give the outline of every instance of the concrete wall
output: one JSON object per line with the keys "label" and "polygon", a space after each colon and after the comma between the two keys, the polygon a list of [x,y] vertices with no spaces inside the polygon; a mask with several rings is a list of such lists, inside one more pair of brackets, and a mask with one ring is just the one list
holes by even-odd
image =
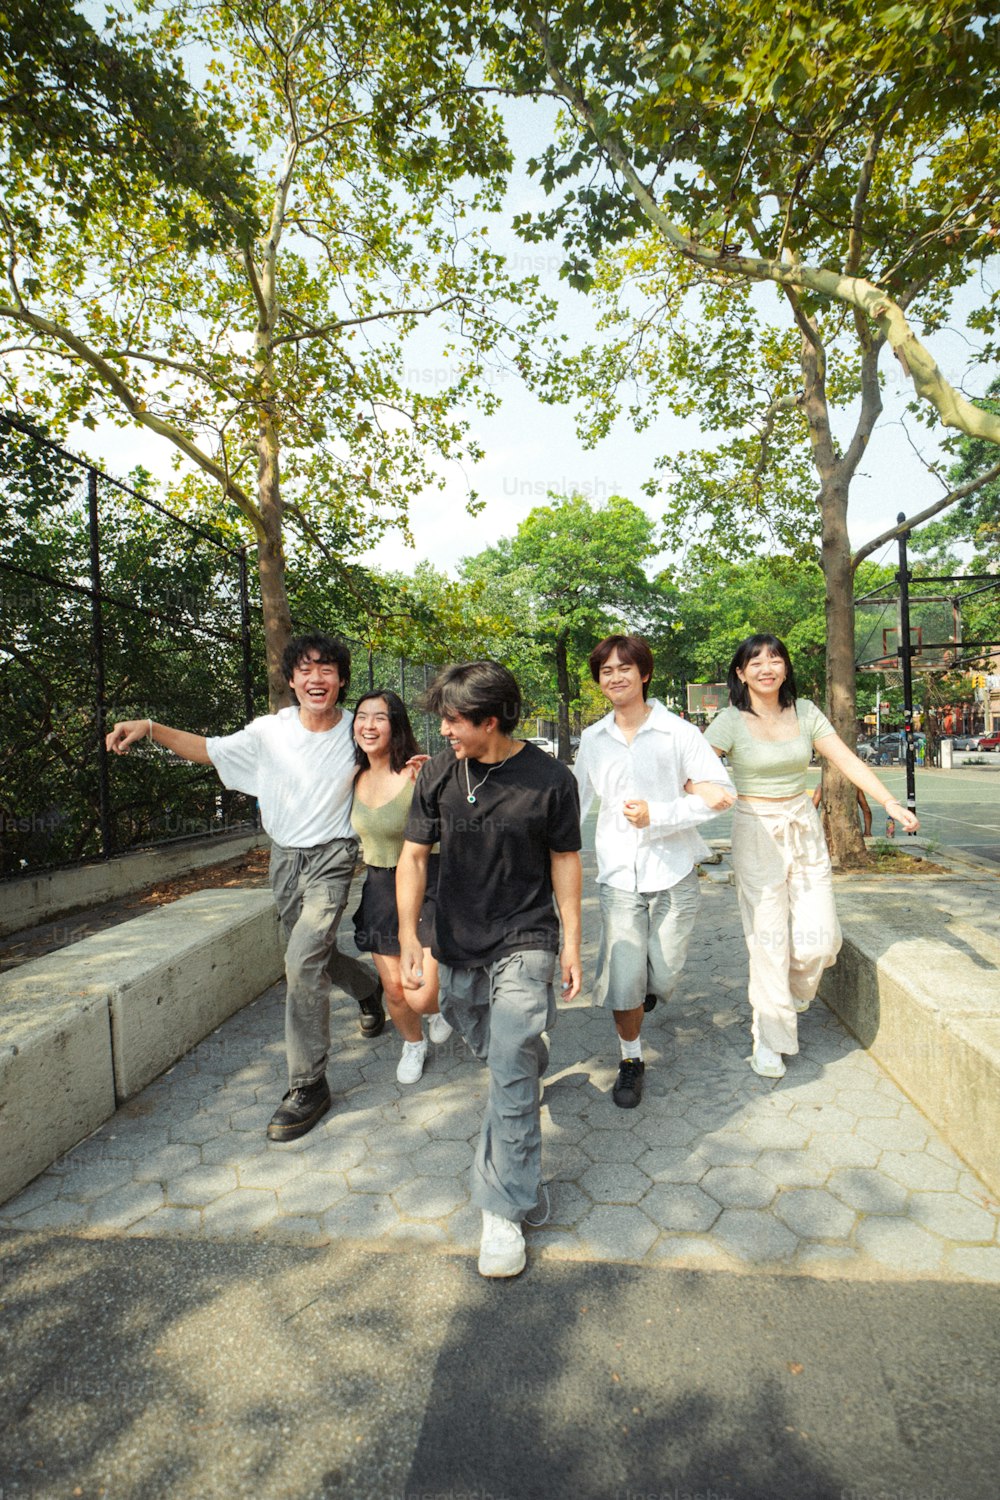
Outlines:
{"label": "concrete wall", "polygon": [[99,1126],[121,1102],[137,1092],[228,1017],[282,976],[283,944],[276,910],[269,890],[235,889],[203,890],[0,975],[0,1200],[4,1202],[60,1155]]}
{"label": "concrete wall", "polygon": [[228,836],[165,848],[141,851],[72,869],[41,873],[0,882],[0,937],[52,919],[61,915],[122,897],[153,883],[232,859],[254,848],[270,843],[262,832]]}

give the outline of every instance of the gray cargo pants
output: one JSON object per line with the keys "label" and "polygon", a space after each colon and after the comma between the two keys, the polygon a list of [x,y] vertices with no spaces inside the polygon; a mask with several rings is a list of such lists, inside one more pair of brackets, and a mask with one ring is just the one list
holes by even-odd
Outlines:
{"label": "gray cargo pants", "polygon": [[359,847],[356,838],[341,838],[313,848],[295,849],[272,844],[270,859],[270,882],[287,941],[285,964],[287,987],[286,1010],[286,1047],[290,1089],[314,1083],[325,1072],[329,1049],[330,985],[337,985],[356,1001],[369,997],[376,987],[373,971],[354,957],[341,953],[336,946],[336,934],[347,900]]}
{"label": "gray cargo pants", "polygon": [[525,950],[504,956],[484,967],[452,967],[440,964],[440,1010],[445,1019],[463,1036],[476,1056],[488,1063],[490,1077],[488,1102],[472,1172],[472,1201],[476,1206],[518,1223],[537,1205],[541,1180],[540,1079],[548,1064],[548,1047],[541,1034],[554,1026],[557,1014],[553,984],[557,955],[547,951]]}

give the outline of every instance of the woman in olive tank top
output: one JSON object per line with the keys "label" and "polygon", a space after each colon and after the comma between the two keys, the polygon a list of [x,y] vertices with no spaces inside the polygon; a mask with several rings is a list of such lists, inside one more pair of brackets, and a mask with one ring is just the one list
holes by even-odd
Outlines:
{"label": "woman in olive tank top", "polygon": [[354,915],[355,941],[359,950],[371,953],[381,981],[389,1014],[404,1044],[396,1075],[400,1083],[416,1082],[422,1073],[428,1047],[422,1030],[422,1015],[429,1015],[429,1038],[438,1044],[450,1037],[451,1029],[437,1011],[438,984],[437,964],[430,951],[436,871],[429,871],[428,892],[418,929],[424,949],[423,982],[418,989],[404,989],[401,978],[395,888],[395,875],[417,772],[410,763],[419,751],[404,704],[395,692],[379,689],[361,696],[354,712],[355,755],[360,769],[355,783],[351,822],[361,842],[367,872],[360,904]]}

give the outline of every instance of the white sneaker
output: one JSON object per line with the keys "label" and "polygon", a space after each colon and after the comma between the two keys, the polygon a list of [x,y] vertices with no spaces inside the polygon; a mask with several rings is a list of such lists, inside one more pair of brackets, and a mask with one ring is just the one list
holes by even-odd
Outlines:
{"label": "white sneaker", "polygon": [[437,1045],[446,1042],[452,1034],[453,1029],[440,1013],[434,1013],[428,1017],[428,1034],[430,1041]]}
{"label": "white sneaker", "polygon": [[411,1084],[419,1080],[422,1075],[427,1052],[427,1043],[425,1039],[418,1042],[404,1041],[402,1054],[396,1072],[397,1081],[403,1084]]}
{"label": "white sneaker", "polygon": [[514,1277],[525,1268],[526,1258],[523,1230],[519,1224],[485,1210],[482,1214],[483,1227],[478,1265],[479,1274],[488,1278]]}
{"label": "white sneaker", "polygon": [[754,1047],[750,1060],[751,1067],[760,1076],[772,1078],[782,1078],[787,1070],[780,1054],[771,1050],[758,1042]]}

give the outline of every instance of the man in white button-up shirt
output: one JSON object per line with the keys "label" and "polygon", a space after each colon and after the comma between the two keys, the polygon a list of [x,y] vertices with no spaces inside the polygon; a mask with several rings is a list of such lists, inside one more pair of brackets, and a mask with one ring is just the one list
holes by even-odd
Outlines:
{"label": "man in white button-up shirt", "polygon": [[622,1057],[613,1093],[614,1102],[625,1109],[637,1106],[641,1099],[644,1070],[640,1033],[644,1012],[672,994],[682,970],[700,898],[695,863],[709,853],[696,826],[734,804],[735,791],[717,756],[696,728],[647,696],[654,663],[649,646],[640,636],[613,635],[600,642],[589,658],[592,676],[612,706],[612,713],[583,731],[574,770],[579,785],[582,821],[596,795],[600,799],[596,843],[602,930],[595,984],[595,1003],[611,1003]]}

